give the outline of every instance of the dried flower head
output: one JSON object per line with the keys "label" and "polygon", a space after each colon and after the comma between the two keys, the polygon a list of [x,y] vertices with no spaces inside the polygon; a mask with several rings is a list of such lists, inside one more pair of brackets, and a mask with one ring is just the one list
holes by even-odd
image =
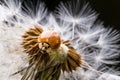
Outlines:
{"label": "dried flower head", "polygon": [[[28,68],[25,74],[27,74],[22,77],[22,80],[37,80],[41,79],[44,80],[51,79],[49,80],[58,79],[59,77],[62,69],[63,72],[67,71],[68,72],[72,72],[72,70],[76,70],[76,68],[80,66],[82,64],[81,59],[81,57],[70,44],[70,42],[69,40],[65,41],[60,39],[60,37],[57,32],[55,32],[52,30],[45,31],[39,26],[35,26],[35,27],[28,30],[23,36],[23,42],[22,44],[25,49],[25,52],[28,53],[29,58],[29,62],[30,68]],[[31,67],[33,68],[35,72],[34,71],[32,77],[27,77],[32,74],[28,72],[31,72]]]}
{"label": "dried flower head", "polygon": [[120,63],[120,61],[113,60],[120,55],[120,46],[117,44],[120,40],[120,35],[118,31],[110,28],[104,28],[103,24],[99,22],[95,23],[97,16],[95,12],[90,8],[89,4],[82,3],[82,1],[76,0],[72,2],[64,3],[60,3],[59,7],[52,13],[48,12],[45,8],[45,5],[41,2],[37,5],[33,7],[25,5],[23,9],[21,0],[3,0],[0,5],[0,19],[0,49],[1,47],[0,54],[0,74],[1,80],[120,80],[119,71],[106,65],[115,65]]}

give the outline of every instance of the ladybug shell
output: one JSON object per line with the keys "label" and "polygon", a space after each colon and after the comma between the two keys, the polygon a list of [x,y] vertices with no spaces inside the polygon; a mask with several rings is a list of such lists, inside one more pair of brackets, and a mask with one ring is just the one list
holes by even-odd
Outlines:
{"label": "ladybug shell", "polygon": [[52,49],[56,49],[59,48],[61,41],[60,37],[57,32],[51,31],[43,31],[38,38],[38,41],[41,42],[45,42],[49,44]]}

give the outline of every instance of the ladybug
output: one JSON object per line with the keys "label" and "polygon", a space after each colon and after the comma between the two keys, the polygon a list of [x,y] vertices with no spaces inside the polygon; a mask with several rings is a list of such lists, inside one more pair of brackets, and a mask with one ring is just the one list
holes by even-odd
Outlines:
{"label": "ladybug", "polygon": [[51,30],[47,31],[44,31],[40,34],[38,38],[38,42],[43,43],[48,43],[45,45],[49,44],[51,49],[58,49],[60,47],[61,41],[60,37],[58,33],[54,31],[49,31]]}

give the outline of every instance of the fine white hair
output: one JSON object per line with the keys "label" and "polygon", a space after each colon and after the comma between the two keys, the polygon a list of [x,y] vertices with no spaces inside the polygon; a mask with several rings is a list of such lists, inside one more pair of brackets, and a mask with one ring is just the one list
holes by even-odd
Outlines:
{"label": "fine white hair", "polygon": [[120,61],[115,60],[115,58],[118,58],[120,54],[120,46],[118,43],[120,40],[120,33],[116,30],[111,29],[113,28],[105,28],[102,22],[100,21],[96,21],[98,14],[93,10],[91,8],[89,4],[84,2],[80,0],[76,0],[66,3],[61,2],[54,12],[51,12],[47,11],[45,4],[43,2],[39,2],[36,6],[31,7],[27,5],[26,4],[24,8],[22,5],[22,1],[20,0],[3,0],[0,5],[0,79],[3,80],[19,80],[22,76],[22,74],[18,74],[14,76],[10,75],[15,72],[19,67],[20,65],[24,63],[25,52],[24,52],[22,47],[21,46],[21,37],[24,32],[35,25],[41,26],[44,29],[52,29],[60,34],[61,38],[65,40],[70,40],[72,45],[76,50],[78,54],[82,56],[82,60],[84,61],[86,65],[90,65],[86,67],[81,67],[77,68],[77,70],[70,73],[65,72],[61,73],[60,80],[66,79],[75,80],[120,80],[119,72],[117,69],[111,68],[106,65],[115,65],[120,63]]}

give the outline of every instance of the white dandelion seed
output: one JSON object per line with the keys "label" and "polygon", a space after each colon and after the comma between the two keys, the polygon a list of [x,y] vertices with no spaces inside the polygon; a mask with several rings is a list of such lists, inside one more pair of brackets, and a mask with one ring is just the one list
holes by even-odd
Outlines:
{"label": "white dandelion seed", "polygon": [[[79,55],[82,59],[81,58],[82,63],[75,69],[69,70],[71,68],[66,68],[60,72],[60,77],[56,77],[57,80],[61,80],[65,79],[72,80],[120,80],[119,71],[115,70],[114,69],[107,66],[108,65],[115,65],[119,63],[120,63],[120,61],[115,61],[114,59],[118,57],[120,55],[120,51],[119,49],[120,45],[116,44],[120,41],[120,35],[118,31],[110,28],[104,28],[104,25],[101,23],[95,23],[97,16],[97,14],[90,8],[89,4],[86,4],[81,1],[77,0],[73,2],[64,3],[60,3],[59,7],[57,8],[56,8],[55,12],[51,13],[46,10],[44,3],[40,3],[35,8],[31,3],[32,7],[27,6],[27,5],[23,8],[22,3],[22,1],[20,0],[4,0],[4,3],[1,2],[0,7],[0,50],[0,74],[1,80],[22,80],[27,80],[32,79],[31,75],[29,79],[23,79],[24,77],[24,71],[23,73],[19,73],[13,76],[10,76],[15,72],[20,70],[20,66],[27,68],[30,64],[27,63],[27,66],[21,64],[25,64],[27,62],[23,59],[26,59],[28,55],[27,56],[26,52],[23,50],[29,47],[25,47],[23,48],[21,44],[22,42],[22,37],[25,32],[30,29],[34,28],[35,25],[37,27],[33,30],[41,30],[41,33],[43,29],[45,32],[54,31],[58,33],[58,34],[54,33],[54,34],[58,35],[59,33],[61,40],[64,40],[60,45],[57,46],[58,48],[60,46],[60,49],[56,50],[55,52],[53,51],[51,55],[58,53],[60,55],[58,55],[52,56],[53,61],[55,58],[56,62],[56,64],[62,61],[66,60],[66,54],[68,57],[68,52],[71,47],[68,43],[66,43],[68,46],[65,45],[65,41],[69,40],[71,45],[75,48],[77,54],[75,55]],[[27,74],[34,72],[35,67],[36,68],[34,64],[29,70]],[[41,35],[43,34],[40,34],[38,40],[43,40],[42,39]],[[27,35],[28,39],[24,41],[27,42],[31,36],[28,36]],[[60,70],[55,68],[54,72],[56,72]],[[36,32],[32,31],[36,34],[40,33],[39,32],[40,31]],[[56,56],[57,56],[57,58],[61,60],[61,61],[57,61]],[[49,47],[51,47],[55,48],[53,44]],[[39,48],[41,49],[41,44],[39,44]],[[37,38],[34,36],[32,36],[32,38]],[[43,44],[46,45],[45,47],[49,45],[47,44]],[[33,74],[33,79],[35,76]],[[55,39],[55,41],[59,39]],[[49,66],[47,67],[51,67],[53,66]],[[61,54],[66,53],[63,55]],[[77,64],[72,65],[73,66]],[[43,50],[44,52],[44,47]],[[29,76],[28,74],[27,77]]]}

